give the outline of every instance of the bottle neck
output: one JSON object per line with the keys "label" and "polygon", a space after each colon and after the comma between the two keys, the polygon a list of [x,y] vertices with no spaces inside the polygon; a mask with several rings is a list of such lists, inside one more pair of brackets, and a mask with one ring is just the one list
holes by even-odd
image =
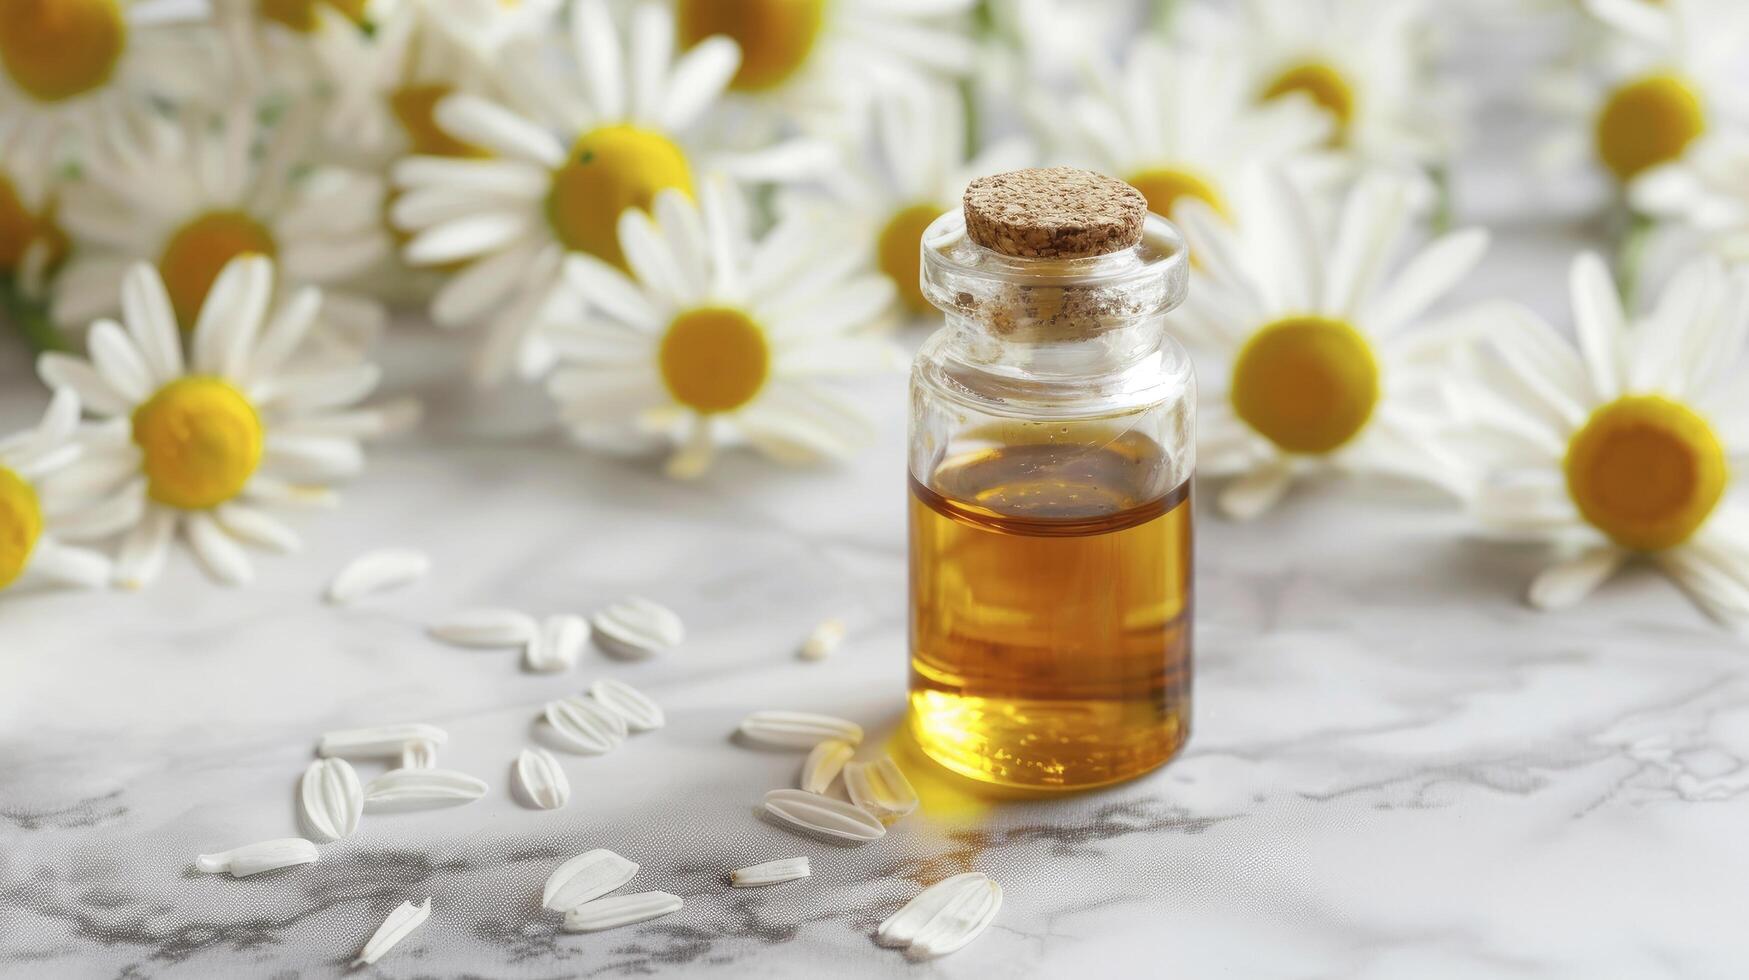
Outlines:
{"label": "bottle neck", "polygon": [[948,316],[942,339],[942,353],[969,367],[1000,375],[1055,380],[1092,380],[1125,373],[1159,354],[1165,339],[1164,317],[1147,317],[1110,325],[1095,335],[1070,339],[1048,338],[1019,334],[1003,335],[991,329],[989,322],[957,314]]}

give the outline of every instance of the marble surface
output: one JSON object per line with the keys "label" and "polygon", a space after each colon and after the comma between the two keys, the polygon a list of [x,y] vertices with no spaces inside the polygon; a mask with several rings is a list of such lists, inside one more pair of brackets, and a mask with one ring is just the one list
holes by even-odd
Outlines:
{"label": "marble surface", "polygon": [[[671,484],[652,468],[568,452],[529,393],[482,398],[461,388],[457,355],[413,322],[394,334],[391,390],[425,397],[432,415],[422,432],[379,449],[338,510],[303,519],[304,553],[262,560],[252,589],[213,587],[183,554],[149,594],[16,593],[0,601],[0,976],[199,978],[336,976],[394,905],[432,896],[431,922],[375,967],[354,972],[379,977],[770,976],[1450,978],[1455,977],[1739,977],[1749,959],[1749,654],[1650,572],[1629,573],[1572,613],[1539,615],[1518,602],[1539,555],[1474,539],[1446,504],[1419,493],[1325,482],[1249,527],[1199,514],[1196,732],[1181,759],[1149,777],[1105,792],[1047,800],[982,799],[893,746],[926,793],[926,810],[874,845],[846,850],[797,838],[753,815],[762,791],[793,780],[798,757],[744,748],[728,735],[747,710],[782,707],[837,712],[869,726],[878,747],[899,719],[904,684],[903,379],[885,379],[866,392],[882,423],[877,446],[850,466],[796,473],[736,457],[699,484]],[[239,881],[192,872],[195,854],[299,831],[293,791],[322,730],[406,719],[433,722],[452,734],[441,761],[491,782],[486,800],[448,811],[367,817],[356,838],[323,847],[321,864]],[[684,649],[652,662],[625,665],[591,650],[570,675],[527,675],[511,653],[442,647],[421,626],[459,605],[508,604],[538,612],[583,611],[633,592],[671,603],[691,627]],[[564,758],[576,795],[564,811],[532,811],[507,790],[540,703],[600,676],[627,679],[663,702],[672,724],[600,759]],[[1467,296],[1514,295],[1561,321],[1565,261],[1593,230],[1540,197],[1508,198],[1483,168],[1458,172],[1460,214],[1496,227],[1497,244]],[[643,863],[636,885],[685,895],[683,913],[623,931],[570,937],[538,905],[543,880],[559,860],[602,845]],[[998,923],[970,949],[916,966],[870,941],[873,927],[925,883],[969,867],[993,874],[1008,891]],[[415,589],[341,611],[317,601],[325,582],[346,559],[377,545],[416,545],[434,556],[434,572]],[[794,853],[814,858],[812,879],[765,890],[727,889],[727,869]],[[18,356],[0,363],[0,429],[27,423],[44,401]],[[826,663],[800,662],[794,648],[818,620],[846,617],[850,640]]]}

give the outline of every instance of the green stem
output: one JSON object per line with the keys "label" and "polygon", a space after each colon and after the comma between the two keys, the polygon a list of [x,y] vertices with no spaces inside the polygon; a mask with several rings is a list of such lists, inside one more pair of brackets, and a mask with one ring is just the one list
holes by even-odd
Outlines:
{"label": "green stem", "polygon": [[48,314],[47,305],[27,299],[9,276],[0,279],[0,320],[13,327],[35,355],[48,351],[64,351],[69,349],[69,345]]}
{"label": "green stem", "polygon": [[1618,276],[1624,309],[1631,311],[1637,309],[1645,255],[1653,224],[1652,220],[1638,213],[1630,213],[1628,228],[1623,234],[1617,258]]}

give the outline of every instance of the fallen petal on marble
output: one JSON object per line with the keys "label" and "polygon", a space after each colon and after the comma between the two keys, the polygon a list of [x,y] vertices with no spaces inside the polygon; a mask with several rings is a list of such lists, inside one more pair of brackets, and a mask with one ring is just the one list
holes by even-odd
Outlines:
{"label": "fallen petal on marble", "polygon": [[568,669],[574,665],[589,635],[590,627],[581,616],[567,614],[550,616],[543,621],[537,637],[525,646],[525,664],[529,670],[537,672],[556,672]]}
{"label": "fallen petal on marble", "polygon": [[890,757],[885,757],[874,763],[861,764],[853,763],[845,766],[843,773],[848,794],[856,805],[886,822],[890,822],[913,812],[919,804],[919,797],[911,783]]}
{"label": "fallen petal on marble", "polygon": [[811,873],[809,858],[803,856],[775,860],[735,870],[731,874],[732,887],[756,887],[782,883],[808,877]]}
{"label": "fallen petal on marble", "polygon": [[607,607],[593,616],[594,634],[597,644],[610,654],[628,658],[639,659],[671,650],[684,642],[684,626],[678,615],[666,607],[645,598],[632,597]]}
{"label": "fallen petal on marble", "polygon": [[908,955],[914,958],[929,958],[946,955],[962,948],[977,938],[994,919],[1002,904],[1003,892],[999,884],[987,879],[962,889],[918,931],[907,949]]}
{"label": "fallen petal on marble", "polygon": [[368,941],[354,964],[372,965],[403,939],[422,925],[429,918],[432,900],[428,897],[422,905],[416,906],[409,901],[397,907],[379,927]]}
{"label": "fallen petal on marble", "polygon": [[643,732],[661,729],[665,724],[665,714],[662,708],[647,696],[630,685],[613,679],[601,679],[592,683],[588,692],[591,697],[621,716],[631,731]]}
{"label": "fallen petal on marble", "polygon": [[547,703],[544,712],[545,718],[556,734],[570,749],[583,754],[600,755],[611,751],[627,737],[626,719],[593,699],[577,696]]}
{"label": "fallen petal on marble", "polygon": [[982,887],[990,879],[981,872],[969,872],[953,876],[928,887],[882,923],[877,930],[876,939],[881,945],[893,947],[908,947],[914,942],[923,928],[960,895]]}
{"label": "fallen petal on marble", "polygon": [[682,908],[685,902],[678,896],[658,890],[597,900],[574,908],[566,913],[563,929],[569,932],[586,932],[603,930],[641,922],[674,913]]}
{"label": "fallen petal on marble", "polygon": [[570,797],[571,791],[568,778],[556,758],[544,748],[535,747],[522,750],[518,758],[516,768],[518,783],[529,802],[542,809],[555,809],[565,807]]}
{"label": "fallen petal on marble", "polygon": [[609,850],[593,849],[565,862],[550,875],[543,893],[542,906],[555,911],[566,912],[619,888],[636,875],[639,865]]}
{"label": "fallen petal on marble", "polygon": [[349,604],[373,595],[405,587],[422,578],[430,570],[431,560],[422,552],[411,549],[382,549],[364,554],[347,564],[336,576],[327,592],[328,602],[335,604]]}
{"label": "fallen petal on marble", "polygon": [[410,744],[424,742],[440,745],[447,743],[447,732],[429,724],[409,723],[328,732],[321,737],[318,747],[318,754],[324,757],[342,756],[352,758],[393,758],[403,756]]}
{"label": "fallen petal on marble", "polygon": [[494,648],[516,647],[535,641],[540,628],[532,616],[516,610],[500,608],[475,608],[462,611],[430,626],[429,631],[433,637],[447,643],[471,647]]}
{"label": "fallen petal on marble", "polygon": [[363,808],[363,790],[356,772],[350,764],[341,758],[330,758],[312,762],[301,779],[300,796],[305,824],[322,840],[330,841],[349,837],[356,831]]}
{"label": "fallen petal on marble", "polygon": [[763,801],[763,811],[785,825],[836,843],[855,845],[878,839],[886,834],[886,826],[874,816],[848,803],[798,789],[780,789],[767,792]]}
{"label": "fallen petal on marble", "polygon": [[198,855],[195,866],[201,871],[209,873],[228,873],[236,879],[282,868],[318,862],[320,856],[314,843],[302,838],[280,838],[254,843],[220,853]]}
{"label": "fallen petal on marble", "polygon": [[759,743],[778,747],[811,749],[822,741],[836,740],[857,746],[863,739],[863,729],[855,723],[831,716],[801,712],[779,711],[761,711],[750,715],[741,722],[738,730],[745,738]]}
{"label": "fallen petal on marble", "polygon": [[431,769],[437,767],[437,743],[425,740],[418,740],[405,743],[401,755],[401,769]]}
{"label": "fallen petal on marble", "polygon": [[846,625],[841,619],[831,618],[822,622],[814,629],[803,643],[800,652],[802,659],[816,661],[825,659],[833,654],[843,642],[847,631]]}
{"label": "fallen petal on marble", "polygon": [[802,768],[800,778],[800,788],[810,793],[825,794],[854,754],[855,747],[848,742],[832,739],[818,743],[809,754]]}
{"label": "fallen petal on marble", "polygon": [[459,771],[436,769],[394,769],[372,779],[365,789],[365,804],[372,810],[412,809],[424,807],[468,803],[482,798],[488,790],[487,783]]}

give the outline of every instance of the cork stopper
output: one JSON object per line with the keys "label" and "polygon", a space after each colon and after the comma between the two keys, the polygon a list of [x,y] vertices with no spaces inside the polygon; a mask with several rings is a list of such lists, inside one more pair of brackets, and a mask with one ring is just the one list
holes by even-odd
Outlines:
{"label": "cork stopper", "polygon": [[1022,170],[975,179],[964,194],[964,220],[967,233],[975,243],[1008,256],[1069,259],[1093,257],[1132,248],[1141,241],[1148,209],[1144,196],[1126,183],[1104,175],[1078,169],[1060,167]]}

